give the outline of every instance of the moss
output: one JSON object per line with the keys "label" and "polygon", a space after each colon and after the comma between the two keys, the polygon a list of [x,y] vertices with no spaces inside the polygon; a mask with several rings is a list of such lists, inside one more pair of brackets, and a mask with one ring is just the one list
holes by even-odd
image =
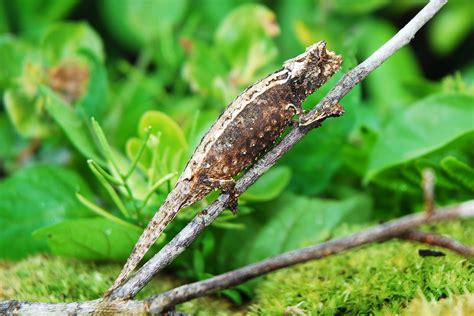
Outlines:
{"label": "moss", "polygon": [[[446,250],[438,249],[447,255],[443,257],[419,257],[418,250],[422,248],[437,248],[403,241],[392,241],[373,245],[328,258],[300,265],[271,274],[257,287],[254,302],[250,307],[250,314],[264,314],[303,313],[328,315],[359,314],[386,314],[399,313],[418,293],[437,299],[464,293],[474,292],[474,261],[466,259]],[[441,233],[446,233],[456,239],[468,243],[474,241],[474,221],[447,223],[429,229]]]}
{"label": "moss", "polygon": [[465,315],[474,315],[474,294],[470,293],[467,293],[462,295],[454,295],[438,301],[434,299],[429,300],[424,295],[420,294],[416,299],[409,303],[408,307],[403,311],[402,315],[438,316]]}
{"label": "moss", "polygon": [[[42,255],[36,255],[18,262],[0,262],[0,300],[12,299],[45,302],[68,302],[95,299],[101,296],[119,273],[121,266],[117,264],[100,264],[81,261],[70,258],[65,258]],[[225,315],[238,313],[227,300],[212,298],[201,298],[177,306],[178,310],[199,315],[208,315],[218,311]],[[137,297],[138,299],[150,296],[164,291],[180,284],[177,280],[167,276],[160,276],[144,288]]]}

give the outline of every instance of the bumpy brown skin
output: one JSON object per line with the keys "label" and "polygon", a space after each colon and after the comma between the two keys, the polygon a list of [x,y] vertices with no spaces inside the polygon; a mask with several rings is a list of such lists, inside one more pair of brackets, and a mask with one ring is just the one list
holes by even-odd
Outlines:
{"label": "bumpy brown skin", "polygon": [[203,161],[203,165],[208,165],[212,167],[208,168],[203,168],[195,175],[198,177],[217,179],[230,179],[252,163],[275,142],[285,129],[292,121],[293,116],[296,114],[299,103],[293,94],[290,86],[276,86],[269,89],[265,98],[259,98],[245,107],[235,120],[229,123],[219,138],[212,146]]}
{"label": "bumpy brown skin", "polygon": [[324,42],[320,42],[307,48],[306,52],[285,62],[283,68],[271,74],[248,88],[229,105],[204,137],[192,156],[176,185],[144,231],[118,278],[106,294],[109,294],[126,279],[166,227],[181,209],[196,202],[215,189],[231,192],[233,188],[233,177],[249,166],[272,146],[277,139],[292,122],[294,115],[301,111],[302,102],[333,75],[340,66],[342,59],[332,52],[328,52]]}

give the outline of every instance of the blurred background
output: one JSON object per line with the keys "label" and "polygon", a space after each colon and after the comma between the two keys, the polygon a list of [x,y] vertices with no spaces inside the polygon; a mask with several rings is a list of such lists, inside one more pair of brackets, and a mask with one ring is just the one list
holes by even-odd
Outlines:
{"label": "blurred background", "polygon": [[[226,105],[246,87],[281,66],[283,61],[296,55],[316,41],[326,40],[329,48],[344,57],[343,71],[305,102],[305,108],[313,107],[343,73],[371,54],[416,14],[427,1],[407,0],[394,1],[384,0],[279,0],[257,1],[217,0],[111,0],[91,1],[63,0],[0,0],[0,209],[0,260],[19,260],[38,252],[98,261],[125,261],[139,234],[173,186],[195,146]],[[312,132],[241,197],[238,216],[225,212],[170,268],[175,275],[189,279],[201,279],[284,251],[329,238],[344,225],[366,225],[422,209],[421,171],[428,167],[437,172],[436,204],[443,205],[469,199],[474,192],[474,58],[474,7],[471,0],[452,0],[420,31],[410,45],[398,52],[341,101],[347,112],[342,118],[328,120],[322,128]],[[215,197],[217,193],[183,212],[156,244],[155,252]],[[226,292],[237,301],[246,288]]]}

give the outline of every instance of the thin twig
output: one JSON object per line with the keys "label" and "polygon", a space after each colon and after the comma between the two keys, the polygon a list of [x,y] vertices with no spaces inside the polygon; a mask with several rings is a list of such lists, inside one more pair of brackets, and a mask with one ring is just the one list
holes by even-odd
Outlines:
{"label": "thin twig", "polygon": [[436,235],[438,234],[429,233],[418,231],[408,231],[400,236],[401,240],[402,239],[413,241],[417,241],[422,243],[445,248],[457,253],[460,255],[467,257],[474,257],[474,247],[465,245],[457,241],[444,236]]}
{"label": "thin twig", "polygon": [[[313,128],[319,126],[321,122],[328,117],[333,116],[337,108],[338,102],[357,84],[398,50],[410,42],[418,30],[437,13],[448,0],[432,0],[404,27],[392,38],[357,67],[345,74],[329,93],[321,100],[315,108],[302,118],[302,124],[288,133],[286,137],[270,151],[266,154],[244,175],[238,181],[235,188],[237,193],[242,193],[270,168],[303,137]],[[119,299],[132,298],[161,270],[171,262],[189,246],[194,239],[224,211],[230,198],[228,194],[223,194],[205,210],[199,214],[173,239],[166,245],[126,282],[117,288],[109,294],[109,299]]]}
{"label": "thin twig", "polygon": [[[69,313],[157,313],[167,310],[180,303],[240,284],[248,280],[276,270],[312,260],[319,259],[371,243],[385,241],[395,238],[424,224],[474,217],[474,199],[459,204],[438,209],[432,215],[422,212],[408,215],[370,228],[354,234],[322,243],[321,244],[287,252],[282,254],[211,278],[206,280],[184,285],[166,292],[142,301],[127,300],[105,301],[96,300],[84,302],[47,304],[17,301],[6,301],[0,302],[0,314],[16,314]],[[444,247],[444,243],[437,243],[439,247]],[[425,242],[424,238],[420,238],[416,241]],[[450,243],[447,248],[452,249]],[[434,244],[430,240],[428,244]]]}

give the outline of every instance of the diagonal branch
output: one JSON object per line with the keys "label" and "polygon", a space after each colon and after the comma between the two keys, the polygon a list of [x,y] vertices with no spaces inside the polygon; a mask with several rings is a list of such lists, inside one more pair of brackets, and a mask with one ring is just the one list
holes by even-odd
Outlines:
{"label": "diagonal branch", "polygon": [[[386,241],[394,238],[398,238],[424,224],[474,217],[474,199],[462,203],[438,209],[431,215],[425,212],[411,214],[367,229],[348,236],[332,240],[316,245],[288,252],[211,278],[206,280],[184,285],[142,301],[129,300],[125,301],[119,300],[110,302],[97,300],[82,302],[49,304],[17,301],[0,301],[0,315],[21,314],[67,313],[71,314],[98,313],[126,313],[141,314],[150,313],[155,314],[167,310],[180,303],[240,284],[248,280],[276,270],[312,260],[319,259],[371,243]],[[434,244],[423,238],[413,238],[423,243]],[[451,246],[445,243],[439,243],[435,245],[451,249]]]}
{"label": "diagonal branch", "polygon": [[[329,93],[321,100],[315,108],[302,117],[300,126],[290,131],[285,138],[254,165],[236,184],[236,193],[242,193],[272,166],[302,138],[312,129],[318,126],[326,118],[340,114],[340,108],[336,105],[351,89],[398,50],[410,42],[420,28],[436,14],[448,0],[431,0],[415,17],[392,38],[357,67],[345,74]],[[108,294],[110,300],[133,298],[156,274],[170,263],[190,245],[194,239],[224,211],[230,199],[229,194],[223,194],[205,210],[199,214],[176,236],[126,282]]]}

